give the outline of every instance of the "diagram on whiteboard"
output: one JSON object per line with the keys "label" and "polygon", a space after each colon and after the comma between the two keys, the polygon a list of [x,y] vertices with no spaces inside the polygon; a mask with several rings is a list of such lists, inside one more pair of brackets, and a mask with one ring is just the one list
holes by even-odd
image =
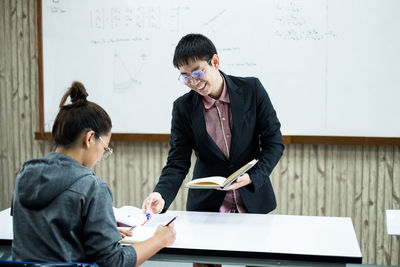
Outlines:
{"label": "diagram on whiteboard", "polygon": [[144,63],[147,54],[143,54],[140,56],[140,60],[137,60],[138,66],[136,70],[128,67],[125,62],[125,59],[121,57],[117,51],[114,51],[113,64],[114,75],[113,84],[113,88],[115,92],[119,93],[123,93],[130,89],[132,89],[136,86],[141,86],[141,81],[137,79],[143,66],[143,61]]}
{"label": "diagram on whiteboard", "polygon": [[[275,37],[290,41],[319,41],[328,38],[335,39],[337,34],[332,30],[326,28],[326,24],[324,28],[319,22],[323,20],[323,12],[317,15],[313,15],[313,10],[312,6],[307,5],[304,3],[294,1],[284,2],[277,2],[275,6]],[[321,1],[320,6],[321,10],[328,5]]]}

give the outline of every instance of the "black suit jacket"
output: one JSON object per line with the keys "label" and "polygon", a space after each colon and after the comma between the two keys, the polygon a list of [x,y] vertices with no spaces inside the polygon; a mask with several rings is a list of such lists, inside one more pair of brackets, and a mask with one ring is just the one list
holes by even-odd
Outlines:
{"label": "black suit jacket", "polygon": [[[275,209],[276,205],[275,197],[269,176],[282,154],[284,148],[280,128],[280,123],[266,91],[258,79],[251,77],[245,78],[226,75],[221,72],[225,78],[231,103],[232,121],[230,152],[228,160],[207,132],[201,97],[198,93],[191,91],[180,97],[174,102],[172,116],[170,146],[167,163],[154,190],[162,195],[166,203],[166,209],[170,206],[187,174],[190,167],[192,149],[197,157],[193,173],[193,179],[202,177],[219,175],[226,177],[253,159],[259,159],[258,163],[248,172],[252,181],[250,185],[238,189],[248,213],[267,213]],[[218,211],[227,192],[216,190],[190,189],[188,194],[187,211]]]}

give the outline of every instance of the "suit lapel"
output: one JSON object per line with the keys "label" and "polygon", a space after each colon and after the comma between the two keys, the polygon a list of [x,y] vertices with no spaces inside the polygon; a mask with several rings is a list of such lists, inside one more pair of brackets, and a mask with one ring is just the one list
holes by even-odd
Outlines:
{"label": "suit lapel", "polygon": [[224,76],[225,80],[227,84],[228,91],[231,104],[232,120],[231,140],[230,149],[230,159],[234,157],[241,139],[241,131],[244,118],[244,99],[240,89],[228,76],[221,72]]}

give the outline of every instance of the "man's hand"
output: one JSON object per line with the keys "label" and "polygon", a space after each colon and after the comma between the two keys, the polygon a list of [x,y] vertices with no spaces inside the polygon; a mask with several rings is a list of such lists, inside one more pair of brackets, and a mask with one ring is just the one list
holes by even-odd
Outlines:
{"label": "man's hand", "polygon": [[[160,193],[156,192],[153,192],[146,197],[142,205],[143,212],[145,213],[149,212],[151,213],[158,214],[164,209],[165,205],[165,201],[162,197]],[[150,211],[147,210],[149,207]]]}
{"label": "man's hand", "polygon": [[231,185],[224,189],[218,189],[220,190],[227,191],[231,190],[235,190],[237,189],[245,186],[252,183],[252,181],[247,173],[244,174],[236,179],[236,181],[231,184]]}

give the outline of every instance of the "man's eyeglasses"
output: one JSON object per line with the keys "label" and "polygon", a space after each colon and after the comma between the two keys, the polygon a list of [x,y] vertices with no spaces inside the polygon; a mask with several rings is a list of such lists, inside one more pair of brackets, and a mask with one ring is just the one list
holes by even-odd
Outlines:
{"label": "man's eyeglasses", "polygon": [[105,145],[104,150],[102,157],[102,160],[104,160],[110,157],[113,152],[113,149],[108,146],[107,145],[101,137],[99,136],[100,141]]}
{"label": "man's eyeglasses", "polygon": [[[194,79],[198,81],[204,79],[204,68],[203,70],[195,71],[192,72],[191,75],[185,75],[181,74],[178,78],[178,80],[186,85],[188,85],[192,79]],[[206,62],[209,64],[211,63],[211,59],[210,59]]]}

